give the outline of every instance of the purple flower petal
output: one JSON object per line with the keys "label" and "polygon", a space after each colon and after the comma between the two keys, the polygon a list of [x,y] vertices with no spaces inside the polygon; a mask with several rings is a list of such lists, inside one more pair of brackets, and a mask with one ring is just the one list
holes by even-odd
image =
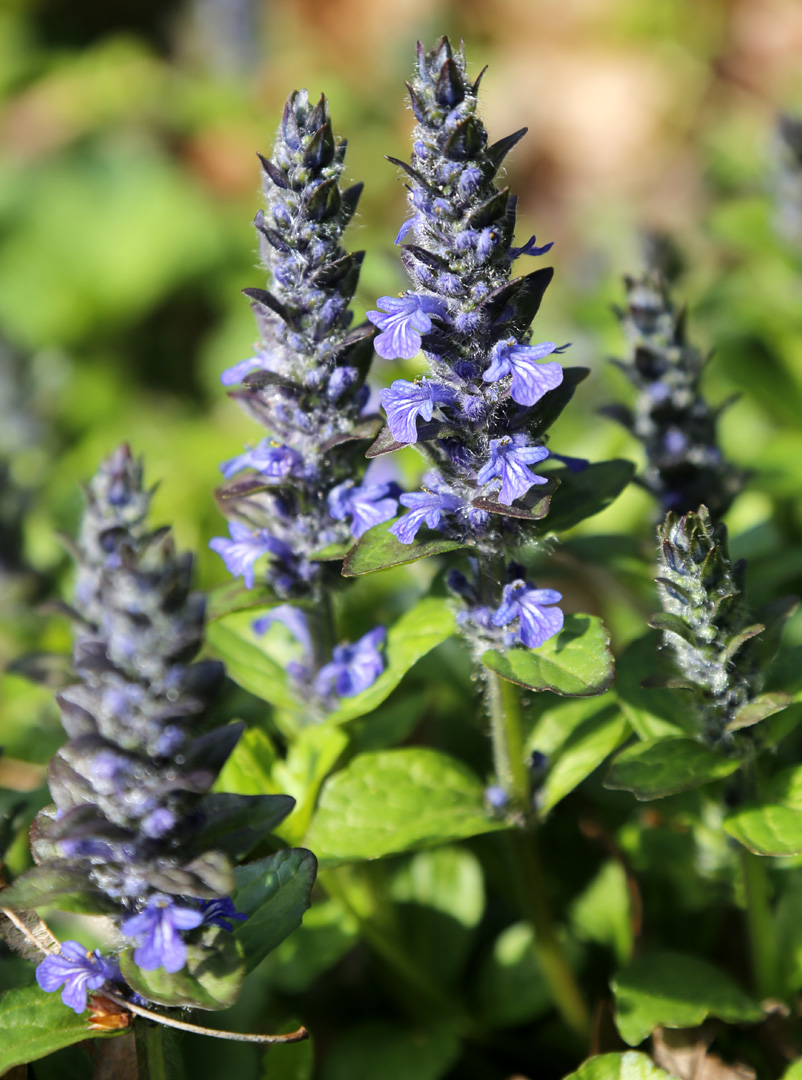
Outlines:
{"label": "purple flower petal", "polygon": [[384,640],[387,634],[383,626],[377,626],[353,644],[336,646],[333,651],[332,661],[322,667],[315,680],[315,690],[324,697],[330,695],[333,689],[336,695],[340,697],[354,696],[370,687],[384,670],[384,660],[379,650],[379,646]]}
{"label": "purple flower petal", "polygon": [[477,474],[477,481],[481,484],[486,484],[497,478],[501,478],[501,485],[496,495],[497,501],[502,505],[511,505],[514,500],[525,495],[532,486],[546,483],[547,479],[531,472],[526,466],[543,460],[550,455],[545,447],[532,447],[525,444],[522,436],[505,437],[491,440],[490,449],[490,459]]}
{"label": "purple flower petal", "polygon": [[523,644],[529,648],[537,648],[560,631],[564,624],[564,614],[560,609],[553,606],[562,599],[562,595],[555,590],[534,588],[519,579],[505,586],[502,596],[502,601],[493,616],[492,621],[495,626],[505,627],[518,618],[519,622],[519,637]]}
{"label": "purple flower petal", "polygon": [[412,359],[421,348],[422,336],[432,329],[431,313],[444,317],[446,310],[444,302],[435,297],[410,293],[402,297],[383,296],[377,300],[377,310],[368,311],[365,316],[381,330],[374,341],[374,348],[379,355],[386,359]]}

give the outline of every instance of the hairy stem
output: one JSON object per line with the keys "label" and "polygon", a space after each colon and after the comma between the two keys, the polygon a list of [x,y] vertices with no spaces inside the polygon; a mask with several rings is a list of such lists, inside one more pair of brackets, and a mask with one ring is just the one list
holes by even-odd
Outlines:
{"label": "hairy stem", "polygon": [[515,684],[489,673],[487,677],[487,704],[490,715],[494,763],[497,779],[528,824],[511,836],[512,858],[522,909],[533,928],[535,936],[535,953],[551,994],[552,1000],[567,1026],[579,1035],[587,1037],[590,1030],[590,1014],[557,934],[544,890],[544,881],[531,809],[531,793],[529,775],[525,758],[525,748],[519,692]]}
{"label": "hairy stem", "polygon": [[137,1059],[139,1076],[140,1080],[169,1080],[168,1072],[164,1048],[164,1035],[163,1028],[158,1024],[146,1022],[136,1024],[135,1030],[137,1045]]}
{"label": "hairy stem", "polygon": [[529,776],[526,763],[519,693],[516,685],[488,671],[486,677],[488,711],[490,718],[494,768],[498,782],[515,802],[517,809],[526,814],[531,809]]}
{"label": "hairy stem", "polygon": [[579,1036],[588,1039],[591,1028],[591,1019],[586,1002],[569,964],[556,930],[544,889],[544,876],[534,827],[510,835],[513,862],[516,867],[522,908],[531,924],[535,934],[534,951],[551,994],[552,1000],[566,1025]]}
{"label": "hairy stem", "polygon": [[777,943],[770,900],[770,887],[766,870],[765,858],[754,854],[742,847],[741,856],[746,902],[746,916],[754,986],[759,998],[780,997]]}

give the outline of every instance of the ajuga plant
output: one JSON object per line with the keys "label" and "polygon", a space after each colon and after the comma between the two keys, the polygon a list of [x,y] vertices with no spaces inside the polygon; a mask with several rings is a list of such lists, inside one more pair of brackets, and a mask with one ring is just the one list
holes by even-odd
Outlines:
{"label": "ajuga plant", "polygon": [[697,511],[680,516],[670,512],[658,530],[658,586],[664,613],[653,618],[650,625],[663,631],[664,643],[673,655],[676,676],[668,680],[669,685],[686,689],[695,695],[698,732],[709,746],[744,754],[755,743],[756,733],[753,726],[788,702],[783,695],[760,696],[765,683],[767,669],[779,645],[783,621],[790,609],[787,601],[759,613],[760,622],[751,614],[745,599],[745,561],[731,562],[725,525],[713,522],[706,507],[702,506]]}
{"label": "ajuga plant", "polygon": [[[517,198],[496,182],[505,157],[525,133],[525,128],[492,144],[478,114],[478,79],[468,77],[464,55],[444,37],[430,52],[419,45],[417,67],[408,89],[416,122],[410,164],[389,158],[407,174],[411,215],[396,237],[413,287],[398,298],[383,296],[367,317],[379,328],[375,349],[384,359],[412,359],[422,347],[429,372],[413,382],[399,379],[381,393],[388,423],[367,453],[371,458],[413,443],[429,464],[421,491],[399,496],[405,513],[388,528],[398,543],[388,549],[385,525],[365,535],[345,562],[346,574],[464,547],[472,552],[465,572],[454,569],[447,580],[460,604],[459,622],[476,658],[509,678],[543,690],[543,684],[529,682],[519,662],[525,650],[538,649],[560,632],[565,622],[557,590],[540,587],[527,576],[518,554],[526,543],[529,557],[545,536],[595,510],[578,511],[572,500],[576,477],[588,464],[549,453],[546,432],[568,402],[587,369],[565,368],[554,358],[566,348],[549,341],[533,344],[531,325],[554,271],[548,267],[514,278],[512,266],[522,256],[542,256],[552,245],[536,246],[535,237],[514,247]],[[496,741],[497,780],[523,813],[530,809],[518,749],[502,751],[500,737]],[[564,515],[549,521],[550,503],[559,483],[565,485],[553,499]],[[567,464],[557,471],[533,470],[551,458]],[[623,467],[619,488],[630,473]]]}
{"label": "ajuga plant", "polygon": [[329,600],[334,571],[326,562],[341,556],[349,543],[374,524],[391,519],[397,508],[393,484],[364,479],[364,445],[378,430],[377,418],[362,417],[369,393],[365,380],[372,351],[373,329],[368,322],[351,330],[350,303],[357,285],[364,252],[348,254],[341,245],[342,234],[354,214],[363,185],[340,189],[346,142],[334,137],[325,96],[313,106],[305,90],[289,95],[271,158],[262,157],[266,206],[255,219],[270,290],[251,288],[243,290],[251,300],[261,335],[254,356],[228,369],[221,378],[225,385],[244,384],[230,395],[268,432],[259,442],[220,467],[228,483],[218,491],[219,503],[230,520],[230,537],[211,540],[211,547],[222,556],[229,571],[253,588],[256,560],[268,555],[266,580],[276,599],[299,602],[316,613],[310,620],[300,608],[284,605],[256,627],[263,631],[276,618],[285,622],[305,647],[305,660],[291,669],[323,711],[339,697],[355,694],[371,684],[384,667],[379,648],[385,631],[379,626],[355,645],[336,645]]}
{"label": "ajuga plant", "polygon": [[[398,297],[382,296],[368,316],[378,330],[374,349],[383,359],[414,359],[421,349],[429,370],[415,381],[398,379],[380,393],[388,422],[367,452],[371,459],[413,444],[428,463],[421,490],[399,495],[404,513],[389,526],[382,523],[367,531],[344,560],[345,575],[371,572],[433,554],[463,551],[468,557],[447,575],[459,626],[483,679],[492,743],[494,772],[486,793],[490,813],[517,829],[515,867],[528,882],[520,889],[529,898],[540,878],[532,830],[538,815],[532,780],[543,762],[526,754],[518,686],[582,696],[598,695],[609,686],[613,675],[606,634],[597,618],[563,615],[560,593],[535,581],[523,564],[549,550],[548,537],[604,507],[629,480],[632,470],[627,462],[597,466],[551,453],[546,444],[548,432],[588,370],[562,367],[557,358],[567,346],[532,340],[532,324],[554,272],[548,267],[514,277],[516,259],[543,255],[552,245],[537,246],[534,236],[518,247],[514,242],[517,200],[498,178],[505,157],[526,132],[524,128],[491,144],[478,112],[479,81],[468,76],[465,55],[443,37],[431,51],[419,44],[416,69],[408,88],[415,120],[410,163],[390,158],[406,175],[411,213],[395,238],[412,287]],[[538,941],[538,953],[554,999],[570,1027],[584,1032],[589,1018],[537,886],[538,897],[527,907]]]}
{"label": "ajuga plant", "polygon": [[711,407],[701,394],[700,380],[709,357],[687,341],[684,310],[677,310],[672,302],[667,282],[659,269],[652,267],[637,277],[625,277],[626,309],[616,310],[630,350],[624,361],[614,361],[634,386],[637,395],[631,408],[620,405],[605,406],[602,411],[623,424],[643,445],[647,461],[645,471],[637,480],[658,500],[662,511],[686,512],[705,504],[716,520],[726,511],[742,486],[745,474],[723,458],[715,429],[723,407]]}
{"label": "ajuga plant", "polygon": [[[62,988],[62,1000],[79,1014],[87,1007],[87,993],[103,989],[126,1005],[158,1004],[216,1009],[233,1003],[247,969],[264,954],[260,880],[271,875],[270,858],[247,866],[249,889],[239,910],[231,899],[238,887],[235,867],[291,809],[294,800],[282,795],[245,796],[209,793],[219,772],[242,733],[241,723],[210,728],[208,707],[223,672],[219,661],[195,659],[203,639],[205,599],[192,589],[192,556],[177,553],[169,530],[147,527],[150,492],[144,488],[142,466],[123,445],[103,463],[86,490],[87,508],[73,553],[79,567],[70,611],[76,626],[73,661],[76,681],[57,696],[68,741],[50,760],[48,781],[53,804],[37,814],[31,832],[34,867],[20,876],[2,896],[5,909],[30,909],[40,905],[108,917],[114,929],[113,957],[103,957],[69,941],[45,957],[37,968],[37,982],[46,992]],[[271,858],[306,866],[290,919],[271,928],[272,946],[300,921],[314,876],[314,859],[308,852],[284,851]]]}

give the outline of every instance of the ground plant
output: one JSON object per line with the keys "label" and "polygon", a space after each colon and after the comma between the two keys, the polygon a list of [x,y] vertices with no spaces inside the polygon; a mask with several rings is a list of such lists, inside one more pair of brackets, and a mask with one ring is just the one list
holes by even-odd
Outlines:
{"label": "ground plant", "polygon": [[802,430],[802,84],[785,41],[802,41],[802,16],[791,2],[608,4],[415,5],[406,13],[374,0],[168,3],[116,9],[19,2],[0,14],[0,223],[0,1075],[35,1080],[346,1080],[801,1080],[802,1070]]}

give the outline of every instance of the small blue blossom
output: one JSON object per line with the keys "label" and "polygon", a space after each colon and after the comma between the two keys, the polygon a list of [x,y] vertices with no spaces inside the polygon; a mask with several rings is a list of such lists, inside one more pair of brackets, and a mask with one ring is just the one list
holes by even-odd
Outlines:
{"label": "small blue blossom", "polygon": [[413,493],[406,493],[401,495],[399,500],[403,506],[408,507],[411,512],[405,515],[389,529],[402,544],[411,544],[424,522],[430,529],[435,529],[439,526],[442,512],[456,512],[463,508],[463,503],[457,496],[448,493],[428,491]]}
{"label": "small blue blossom", "polygon": [[186,946],[178,932],[198,928],[204,921],[204,914],[196,908],[175,904],[172,898],[161,894],[151,898],[147,908],[138,914],[127,919],[121,924],[121,931],[125,936],[136,940],[137,944],[133,958],[138,967],[147,971],[163,968],[168,974],[173,974],[185,967],[187,955]]}
{"label": "small blue blossom", "polygon": [[333,651],[332,661],[322,667],[318,673],[315,682],[315,691],[324,696],[329,696],[333,692],[340,697],[354,696],[370,687],[384,670],[384,660],[378,648],[386,637],[385,627],[377,626],[353,644],[335,646]]}
{"label": "small blue blossom", "polygon": [[512,375],[510,390],[513,401],[525,406],[532,406],[548,392],[561,384],[563,380],[563,370],[560,364],[555,362],[543,364],[536,362],[558,350],[554,342],[545,342],[535,346],[520,345],[513,337],[496,343],[490,354],[491,364],[483,375],[484,382],[495,382],[508,375]]}
{"label": "small blue blossom", "polygon": [[418,436],[416,422],[418,415],[427,422],[432,420],[434,404],[452,404],[456,396],[453,390],[423,377],[419,381],[395,380],[390,388],[381,389],[381,400],[387,414],[388,424],[396,441],[409,444],[416,443]]}
{"label": "small blue blossom", "polygon": [[222,372],[220,376],[220,382],[225,386],[240,384],[246,376],[253,371],[257,370],[264,369],[264,363],[257,357],[252,357],[241,361]]}
{"label": "small blue blossom", "polygon": [[233,933],[233,926],[230,920],[243,921],[248,919],[249,915],[237,911],[232,899],[228,897],[200,901],[200,909],[203,915],[203,925],[216,926]]}
{"label": "small blue blossom", "polygon": [[495,626],[506,627],[516,619],[520,619],[519,628],[519,636],[522,643],[530,649],[537,648],[560,631],[564,623],[564,615],[560,608],[552,607],[562,599],[561,593],[551,589],[538,589],[530,586],[524,581],[519,579],[504,587],[501,604],[493,615],[492,621]]}
{"label": "small blue blossom", "polygon": [[502,787],[495,785],[490,785],[484,789],[484,798],[487,805],[491,811],[499,814],[505,810],[509,802],[509,796]]}
{"label": "small blue blossom", "polygon": [[220,465],[220,470],[226,479],[247,468],[251,468],[263,475],[272,479],[282,479],[292,475],[301,475],[303,471],[303,459],[299,453],[290,447],[277,444],[268,438],[264,438],[254,447]]}
{"label": "small blue blossom", "polygon": [[254,564],[262,555],[272,553],[281,557],[281,552],[276,547],[282,543],[263,530],[253,531],[247,526],[237,521],[229,521],[229,530],[231,539],[220,537],[213,538],[208,546],[222,558],[228,571],[235,577],[242,576],[247,589],[254,588]]}
{"label": "small blue blossom", "polygon": [[357,487],[353,480],[347,480],[332,489],[327,498],[327,504],[331,516],[337,520],[344,520],[351,516],[351,533],[358,540],[369,528],[393,518],[397,510],[397,500],[390,494],[395,485],[388,483],[371,484],[366,482]]}
{"label": "small blue blossom", "polygon": [[511,247],[509,251],[510,262],[523,255],[536,257],[545,254],[554,246],[554,242],[550,242],[540,247],[536,246],[536,238],[533,234],[526,243],[519,247]]}
{"label": "small blue blossom", "polygon": [[311,657],[313,650],[313,642],[307,614],[299,608],[289,604],[282,604],[273,608],[265,615],[256,620],[251,624],[254,632],[261,635],[267,631],[271,625],[277,622],[285,626],[302,646],[306,656]]}
{"label": "small blue blossom", "polygon": [[423,334],[430,332],[432,328],[431,314],[443,318],[447,310],[443,301],[431,296],[410,293],[402,297],[385,296],[377,300],[378,310],[367,311],[366,316],[381,331],[374,341],[375,351],[385,359],[412,359],[421,348]]}
{"label": "small blue blossom", "polygon": [[108,981],[120,981],[119,969],[114,962],[103,957],[98,950],[90,953],[80,942],[70,940],[62,942],[60,955],[48,955],[36,969],[36,981],[44,992],[53,992],[63,985],[61,996],[63,1003],[79,1014],[86,1010],[88,992],[98,990]]}
{"label": "small blue blossom", "polygon": [[532,486],[547,483],[547,479],[531,472],[526,466],[542,461],[549,456],[549,452],[544,446],[532,447],[521,442],[522,436],[505,436],[499,439],[492,439],[490,445],[490,459],[477,474],[477,481],[481,484],[486,484],[496,478],[501,478],[501,485],[495,499],[502,505],[511,505],[514,500],[525,495]]}

